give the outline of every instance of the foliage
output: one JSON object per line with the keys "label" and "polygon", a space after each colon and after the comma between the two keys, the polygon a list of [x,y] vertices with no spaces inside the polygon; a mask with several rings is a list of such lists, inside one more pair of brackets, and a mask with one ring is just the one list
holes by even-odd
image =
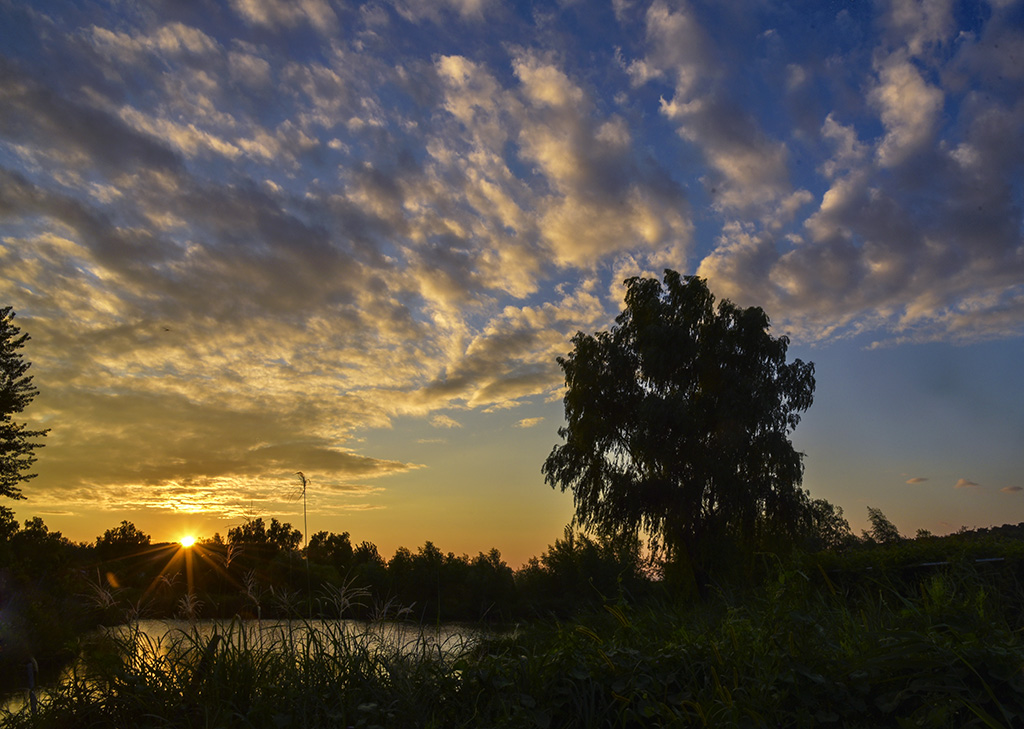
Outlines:
{"label": "foliage", "polygon": [[77,566],[82,562],[82,546],[72,544],[58,531],[50,531],[41,518],[33,517],[20,526],[10,509],[0,506],[0,688],[24,679],[26,661],[34,657],[45,675],[52,675],[72,656],[71,643],[90,623],[89,611],[83,610],[76,589],[78,578]]}
{"label": "foliage", "polygon": [[256,623],[232,622],[213,640],[197,626],[156,643],[131,625],[108,634],[43,701],[36,717],[25,711],[1,718],[10,729],[79,726],[197,727],[234,726],[274,729],[281,726],[566,728],[713,727],[1011,727],[1024,723],[1024,643],[1021,639],[1022,591],[995,590],[988,574],[969,568],[933,573],[911,594],[881,578],[847,590],[840,589],[822,572],[806,573],[782,566],[758,587],[686,606],[679,603],[608,604],[566,623],[534,622],[476,645],[440,646],[422,637],[401,644],[377,639],[390,623],[368,624],[362,632],[348,633],[338,621],[313,624],[296,620],[268,639]]}
{"label": "foliage", "polygon": [[535,617],[551,615],[566,617],[593,610],[606,602],[641,599],[651,589],[641,552],[639,540],[615,540],[607,538],[594,539],[567,528],[562,539],[558,539],[538,558],[533,558],[515,575],[523,614]]}
{"label": "foliage", "polygon": [[323,564],[329,564],[335,567],[339,573],[344,573],[349,569],[353,561],[354,551],[350,541],[350,536],[348,532],[337,534],[324,531],[320,531],[310,537],[306,551],[307,558],[312,562]]}
{"label": "foliage", "polygon": [[1024,523],[993,528],[959,532],[942,537],[928,537],[920,539],[905,539],[884,543],[869,540],[839,552],[823,552],[809,557],[811,569],[825,569],[836,581],[860,583],[866,575],[884,574],[888,579],[906,582],[908,591],[917,590],[919,577],[937,569],[971,567],[994,570],[1006,575],[1009,581],[1002,588],[1011,593],[1017,590],[1016,576],[1024,577]]}
{"label": "foliage", "polygon": [[236,545],[246,545],[256,547],[265,547],[284,552],[291,552],[297,550],[302,540],[302,533],[296,529],[292,529],[290,523],[282,523],[273,517],[268,528],[262,518],[255,518],[229,530],[227,536],[228,543]]}
{"label": "foliage", "polygon": [[803,515],[803,522],[799,531],[802,538],[801,546],[806,552],[837,551],[853,546],[857,541],[851,530],[849,523],[844,516],[842,508],[823,499],[810,499]]}
{"label": "foliage", "polygon": [[49,430],[27,430],[25,424],[16,422],[12,417],[23,412],[39,392],[32,383],[32,377],[26,374],[31,364],[23,360],[20,350],[30,338],[27,334],[23,334],[13,322],[15,314],[10,307],[0,307],[0,495],[16,499],[24,498],[19,485],[35,476],[27,472],[36,460],[34,450],[43,446],[36,439],[44,437]]}
{"label": "foliage", "polygon": [[573,490],[577,523],[603,534],[635,535],[646,532],[653,548],[664,550],[670,560],[702,570],[718,562],[734,544],[749,552],[794,535],[807,499],[799,487],[803,474],[802,455],[795,451],[788,436],[812,402],[814,386],[813,363],[786,362],[788,339],[769,335],[769,319],[761,308],[741,309],[725,299],[717,306],[703,279],[665,271],[664,288],[657,279],[632,278],[626,281],[625,308],[610,331],[589,335],[577,333],[570,356],[558,360],[566,376],[564,444],[554,446],[542,469],[551,487]]}
{"label": "foliage", "polygon": [[102,536],[97,538],[96,543],[97,551],[100,557],[105,560],[112,559],[138,552],[140,547],[150,546],[151,537],[140,530],[131,522],[123,519],[119,526],[106,530]]}
{"label": "foliage", "polygon": [[868,506],[867,508],[869,521],[871,525],[871,529],[864,535],[869,539],[881,544],[889,544],[901,541],[902,537],[897,528],[884,514],[880,509]]}
{"label": "foliage", "polygon": [[466,555],[458,556],[451,552],[444,553],[428,540],[415,554],[403,546],[398,548],[386,567],[388,595],[399,603],[409,607],[412,614],[425,621],[456,620],[511,620],[515,600],[516,590],[512,569],[502,559],[499,550],[494,549],[471,558]]}

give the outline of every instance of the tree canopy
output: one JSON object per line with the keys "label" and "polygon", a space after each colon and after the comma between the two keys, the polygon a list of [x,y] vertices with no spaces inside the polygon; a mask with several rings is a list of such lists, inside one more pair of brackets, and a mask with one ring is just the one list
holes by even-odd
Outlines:
{"label": "tree canopy", "polygon": [[657,279],[631,278],[626,283],[625,306],[610,331],[575,335],[569,356],[557,359],[566,377],[564,444],[554,446],[542,469],[548,484],[574,493],[577,524],[602,534],[629,537],[645,532],[652,548],[672,563],[703,571],[726,546],[760,544],[798,529],[808,498],[800,488],[803,472],[802,455],[795,450],[788,436],[812,403],[815,383],[813,363],[787,362],[788,338],[769,335],[769,318],[760,307],[741,308],[726,300],[715,304],[705,281],[666,270],[663,285]]}
{"label": "tree canopy", "polygon": [[122,520],[121,524],[117,527],[106,530],[102,536],[97,538],[97,546],[118,545],[130,546],[135,547],[149,545],[151,541],[151,537],[137,528],[132,522],[126,520]]}
{"label": "tree canopy", "polygon": [[227,537],[228,543],[240,546],[245,545],[260,547],[266,547],[284,552],[292,552],[297,550],[302,540],[302,533],[296,529],[292,529],[291,524],[279,522],[276,518],[272,518],[268,527],[262,518],[256,518],[247,521],[243,524],[229,529]]}
{"label": "tree canopy", "polygon": [[19,351],[29,339],[13,322],[15,315],[10,306],[0,308],[0,495],[16,499],[24,498],[18,486],[36,475],[26,473],[35,461],[34,450],[43,446],[34,440],[46,435],[48,430],[27,430],[25,424],[16,422],[13,417],[22,412],[36,396],[37,390],[32,383],[32,377],[26,374],[31,364],[24,360]]}
{"label": "tree canopy", "polygon": [[871,529],[864,532],[865,538],[878,543],[885,544],[897,543],[903,539],[898,529],[885,515],[879,508],[868,506],[867,509],[869,521],[871,525]]}

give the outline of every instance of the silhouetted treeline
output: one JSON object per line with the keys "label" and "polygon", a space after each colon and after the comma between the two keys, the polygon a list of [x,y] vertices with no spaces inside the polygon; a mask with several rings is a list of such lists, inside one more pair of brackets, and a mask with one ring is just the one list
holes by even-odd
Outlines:
{"label": "silhouetted treeline", "polygon": [[[119,623],[137,617],[265,617],[337,615],[340,600],[344,602],[346,618],[402,617],[424,621],[510,621],[543,616],[564,616],[615,599],[636,599],[651,587],[638,542],[625,547],[568,531],[541,555],[515,571],[496,548],[473,556],[443,551],[429,540],[414,551],[401,546],[387,559],[372,542],[352,543],[349,533],[317,532],[302,549],[302,534],[288,523],[258,518],[185,548],[177,543],[157,543],[127,520],[103,533],[93,544],[72,543],[57,532],[49,532],[40,518],[31,519],[21,528],[8,509],[0,523],[0,570],[5,602],[12,604],[35,588],[62,598],[51,602],[56,608],[67,598],[91,625]],[[41,622],[26,614],[27,622]]]}
{"label": "silhouetted treeline", "polygon": [[150,616],[197,614],[202,617],[228,617],[337,616],[341,604],[346,618],[404,617],[423,621],[507,621],[551,615],[564,616],[622,596],[634,598],[649,588],[651,582],[644,570],[639,544],[624,547],[568,532],[545,552],[517,571],[507,564],[497,548],[471,556],[444,552],[429,540],[414,551],[402,546],[386,559],[371,541],[353,545],[349,533],[317,532],[301,550],[302,534],[287,523],[255,519],[230,530],[224,538],[219,533],[186,549],[175,543],[154,545],[139,540],[129,523],[118,528],[131,542],[125,545],[109,532],[97,542],[95,567],[87,571],[97,595],[105,596],[102,620],[118,621],[117,611],[126,609]]}
{"label": "silhouetted treeline", "polygon": [[[75,637],[100,624],[114,624],[141,617],[330,617],[506,622],[565,616],[590,611],[609,603],[636,603],[668,595],[654,564],[646,558],[639,541],[613,541],[591,537],[568,530],[541,554],[514,570],[495,548],[472,556],[444,552],[429,540],[414,551],[402,546],[386,559],[372,542],[353,543],[349,533],[316,532],[303,548],[302,534],[285,521],[254,519],[186,548],[177,543],[156,543],[127,520],[90,543],[73,543],[35,517],[19,525],[10,509],[0,506],[0,673],[18,686],[30,657],[58,667],[71,653]],[[835,514],[824,508],[818,521],[825,525],[804,543],[808,574],[823,573],[839,588],[887,573],[905,581],[912,591],[921,573],[941,566],[996,558],[1007,579],[1024,579],[1024,523],[960,532],[939,538],[920,531],[916,539],[905,538],[880,519],[861,538],[834,528]]]}

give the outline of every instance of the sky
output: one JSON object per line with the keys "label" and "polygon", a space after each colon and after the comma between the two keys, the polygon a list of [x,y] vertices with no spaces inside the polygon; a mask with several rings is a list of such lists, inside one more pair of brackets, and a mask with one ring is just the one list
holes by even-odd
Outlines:
{"label": "sky", "polygon": [[[35,515],[73,540],[90,541],[125,518],[160,541],[221,532],[257,516],[375,542],[383,555],[430,540],[443,550],[472,555],[496,546],[513,566],[545,551],[572,518],[572,496],[546,486],[540,470],[563,422],[561,357],[575,332],[607,330],[621,308],[624,278],[672,270],[706,277],[715,296],[766,309],[775,335],[791,338],[790,355],[816,364],[816,401],[791,437],[805,457],[805,489],[842,507],[856,532],[866,526],[866,506],[878,507],[907,535],[1024,521],[1024,21],[1021,0],[830,2],[612,0],[508,3],[497,0],[166,0],[0,1],[0,304],[14,307],[40,394],[24,415],[33,427],[51,428],[22,502],[5,501],[22,520]],[[298,470],[309,479],[305,525]]]}

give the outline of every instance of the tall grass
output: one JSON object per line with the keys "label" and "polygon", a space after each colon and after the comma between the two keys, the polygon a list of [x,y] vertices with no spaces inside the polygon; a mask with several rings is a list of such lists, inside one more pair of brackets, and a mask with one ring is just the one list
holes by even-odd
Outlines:
{"label": "tall grass", "polygon": [[423,638],[405,642],[384,641],[389,623],[373,624],[354,634],[340,623],[296,621],[276,632],[258,631],[253,622],[232,622],[216,640],[195,628],[155,641],[131,626],[107,634],[43,702],[35,718],[26,712],[2,718],[11,727],[464,727],[1014,727],[1024,725],[1024,645],[1021,640],[1023,594],[1006,590],[975,569],[946,570],[909,585],[884,578],[841,584],[822,571],[779,570],[756,589],[725,591],[700,604],[683,605],[667,598],[655,605],[608,604],[603,611],[569,622],[534,622],[512,634],[449,650]]}
{"label": "tall grass", "polygon": [[4,726],[61,727],[299,727],[442,726],[431,721],[457,686],[459,672],[453,668],[461,646],[440,644],[425,637],[404,639],[405,632],[388,623],[368,624],[364,630],[352,632],[351,623],[339,621],[233,621],[211,631],[200,622],[157,638],[141,629],[138,623],[111,629],[96,637],[56,687],[41,697],[41,709],[34,717],[26,710],[3,718]]}
{"label": "tall grass", "polygon": [[507,647],[507,655],[481,661],[478,676],[481,684],[522,696],[520,702],[507,702],[502,717],[505,726],[600,727],[688,726],[1013,727],[1024,725],[1024,646],[1021,642],[1021,596],[993,592],[989,583],[971,571],[936,573],[909,592],[905,585],[872,580],[844,593],[822,575],[785,571],[752,593],[719,594],[717,599],[688,609],[669,604],[638,609],[609,606],[606,613],[574,624],[552,626],[547,636],[519,639]]}

